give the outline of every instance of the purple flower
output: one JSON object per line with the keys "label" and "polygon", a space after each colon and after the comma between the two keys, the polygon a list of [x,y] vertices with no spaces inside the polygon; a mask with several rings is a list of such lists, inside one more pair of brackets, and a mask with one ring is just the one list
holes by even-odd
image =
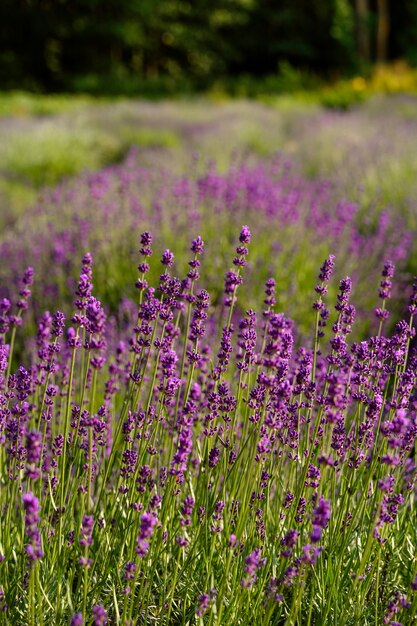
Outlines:
{"label": "purple flower", "polygon": [[326,528],[331,515],[331,511],[330,500],[327,500],[320,496],[318,505],[314,508],[312,517],[312,521],[313,525],[318,526],[322,528]]}
{"label": "purple flower", "polygon": [[31,464],[35,464],[39,463],[41,457],[42,451],[42,436],[40,432],[33,430],[28,433],[26,437],[27,462]]}
{"label": "purple flower", "polygon": [[322,547],[313,546],[309,544],[302,547],[303,552],[303,556],[301,558],[302,561],[311,565],[314,565],[317,561],[318,557],[322,551]]}
{"label": "purple flower", "polygon": [[184,537],[180,535],[176,537],[176,542],[177,544],[180,548],[184,548],[188,546],[188,540]]}
{"label": "purple flower", "polygon": [[141,247],[140,252],[143,256],[150,256],[152,255],[152,251],[151,247],[152,243],[152,235],[148,232],[144,231],[146,232],[143,232],[140,238]]}
{"label": "purple flower", "polygon": [[281,540],[281,544],[286,546],[290,548],[292,548],[296,545],[298,538],[300,535],[299,531],[292,529],[291,528]]}
{"label": "purple flower", "polygon": [[162,264],[167,267],[171,267],[173,265],[174,261],[174,254],[168,249],[166,249],[163,253],[161,261]]}
{"label": "purple flower", "polygon": [[86,308],[86,316],[88,321],[87,330],[92,333],[102,333],[105,329],[106,317],[100,301],[93,297],[89,297],[87,301]]}
{"label": "purple flower", "polygon": [[209,455],[209,467],[214,468],[217,464],[219,460],[220,456],[220,451],[218,447],[215,446],[210,450]]}
{"label": "purple flower", "polygon": [[124,577],[127,580],[134,580],[136,571],[137,570],[137,566],[134,562],[130,561],[128,562],[127,562],[125,566]]}
{"label": "purple flower", "polygon": [[75,614],[73,614],[71,618],[70,625],[71,626],[83,626],[84,620],[81,612]]}
{"label": "purple flower", "polygon": [[317,488],[318,487],[321,475],[319,468],[310,463],[308,467],[307,473],[306,477],[311,480],[309,481],[305,480],[305,485],[310,487]]}
{"label": "purple flower", "polygon": [[91,277],[87,274],[81,273],[79,279],[78,286],[76,291],[76,295],[83,299],[86,299],[91,296],[92,291],[93,287],[91,281]]}
{"label": "purple flower", "polygon": [[58,311],[54,314],[52,321],[52,333],[55,337],[59,337],[62,336],[65,326],[65,316],[62,312]]}
{"label": "purple flower", "polygon": [[352,289],[352,279],[348,276],[340,281],[339,292],[337,296],[338,301],[335,307],[337,311],[341,312],[345,311],[348,305]]}
{"label": "purple flower", "polygon": [[36,480],[40,474],[40,470],[36,466],[39,462],[41,458],[42,452],[42,436],[40,432],[34,430],[27,433],[26,438],[26,448],[27,458],[26,475],[32,480]]}
{"label": "purple flower", "polygon": [[310,538],[313,543],[317,543],[321,539],[322,529],[326,528],[331,515],[330,501],[324,499],[321,495],[317,506],[313,509],[312,520],[313,529],[310,534]]}
{"label": "purple flower", "polygon": [[196,615],[199,617],[203,616],[207,611],[209,607],[210,601],[210,597],[207,593],[200,595],[198,602],[198,606],[196,610]]}
{"label": "purple flower", "polygon": [[392,281],[390,280],[394,275],[395,266],[391,261],[387,261],[384,266],[382,273],[382,279],[380,283],[380,287],[378,291],[379,297],[382,299],[386,299],[390,298],[392,285]]}
{"label": "purple flower", "polygon": [[41,536],[38,527],[38,522],[40,521],[39,514],[40,508],[38,499],[30,492],[26,494],[23,494],[22,498],[25,515],[25,532],[29,540],[29,542],[26,548],[27,557],[32,561],[40,560],[43,556],[43,553],[41,543]]}
{"label": "purple flower", "polygon": [[99,604],[92,607],[93,620],[94,626],[105,626],[108,622],[106,609],[101,605]]}
{"label": "purple flower", "polygon": [[251,233],[249,228],[247,225],[243,225],[241,230],[239,238],[239,241],[243,244],[249,244],[251,239]]}
{"label": "purple flower", "polygon": [[22,281],[23,285],[27,286],[31,286],[33,284],[34,270],[32,267],[27,267],[22,278]]}
{"label": "purple flower", "polygon": [[144,513],[141,517],[141,521],[140,532],[137,541],[137,545],[136,552],[140,557],[144,557],[147,553],[149,548],[149,542],[146,540],[151,537],[158,522],[157,517],[152,513]]}
{"label": "purple flower", "polygon": [[233,333],[233,327],[227,328],[226,325],[223,329],[221,343],[221,348],[217,355],[218,357],[218,365],[215,367],[214,374],[215,379],[219,379],[222,373],[224,373],[227,369],[232,351],[233,350],[231,340]]}
{"label": "purple flower", "polygon": [[231,270],[226,273],[225,280],[225,292],[228,297],[226,300],[226,305],[229,306],[232,304],[232,295],[237,287],[243,283],[243,279],[236,271]]}
{"label": "purple flower", "polygon": [[334,262],[335,256],[333,255],[329,255],[329,256],[324,262],[321,268],[320,267],[319,279],[323,282],[328,282],[333,272],[334,266]]}
{"label": "purple flower", "polygon": [[262,553],[260,548],[256,548],[255,550],[248,555],[245,559],[245,566],[244,570],[246,574],[245,578],[241,580],[241,585],[246,588],[251,588],[255,582],[257,578],[256,573],[260,567],[264,566],[266,562],[266,558],[261,558]]}
{"label": "purple flower", "polygon": [[190,328],[190,341],[196,341],[200,337],[202,337],[205,333],[205,323],[208,317],[207,312],[206,312],[210,305],[210,297],[207,291],[201,290],[197,297],[193,317]]}
{"label": "purple flower", "polygon": [[199,235],[198,237],[197,237],[197,238],[192,241],[191,250],[193,252],[196,254],[202,254],[202,253],[204,249],[204,242]]}
{"label": "purple flower", "polygon": [[194,499],[189,495],[188,494],[184,500],[181,511],[183,515],[185,518],[189,518],[192,514],[192,513],[195,503]]}
{"label": "purple flower", "polygon": [[82,521],[81,534],[80,545],[84,547],[88,547],[88,546],[92,545],[93,541],[92,537],[94,522],[93,516],[84,515]]}

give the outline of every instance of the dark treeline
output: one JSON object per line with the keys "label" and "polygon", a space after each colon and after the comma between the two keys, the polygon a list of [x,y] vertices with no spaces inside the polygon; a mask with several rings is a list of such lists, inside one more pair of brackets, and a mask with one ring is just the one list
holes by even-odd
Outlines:
{"label": "dark treeline", "polygon": [[43,90],[94,89],[106,92],[139,81],[155,82],[168,80],[177,85],[188,84],[193,88],[204,88],[219,79],[228,79],[243,75],[260,77],[278,73],[280,69],[291,67],[329,78],[357,71],[374,62],[382,62],[401,57],[412,63],[417,63],[417,0],[0,0],[0,88],[25,88]]}

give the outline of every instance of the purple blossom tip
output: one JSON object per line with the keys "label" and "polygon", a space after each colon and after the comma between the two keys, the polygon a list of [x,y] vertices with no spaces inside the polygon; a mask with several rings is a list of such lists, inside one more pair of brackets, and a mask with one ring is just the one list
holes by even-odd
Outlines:
{"label": "purple blossom tip", "polygon": [[239,240],[242,244],[249,244],[251,239],[251,233],[249,227],[246,225],[244,225],[240,233]]}
{"label": "purple blossom tip", "polygon": [[174,254],[168,249],[166,249],[163,253],[161,261],[162,264],[167,267],[171,267],[173,265],[174,261]]}
{"label": "purple blossom tip", "polygon": [[331,254],[324,262],[320,269],[319,279],[323,282],[328,282],[333,272],[335,255]]}
{"label": "purple blossom tip", "polygon": [[200,236],[197,237],[197,238],[192,241],[191,250],[193,252],[196,254],[200,254],[203,252],[204,248],[204,242]]}

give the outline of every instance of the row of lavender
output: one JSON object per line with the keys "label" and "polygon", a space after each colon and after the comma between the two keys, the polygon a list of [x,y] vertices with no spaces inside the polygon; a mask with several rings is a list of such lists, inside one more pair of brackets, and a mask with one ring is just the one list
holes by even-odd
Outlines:
{"label": "row of lavender", "polygon": [[1,301],[0,473],[1,477],[0,594],[1,619],[11,624],[191,624],[390,624],[411,623],[417,618],[416,526],[415,522],[417,406],[416,387],[417,358],[410,348],[415,332],[413,320],[417,310],[417,281],[410,290],[407,314],[389,337],[386,333],[394,264],[386,261],[380,282],[376,333],[357,344],[350,339],[356,309],[350,302],[352,279],[341,279],[334,309],[327,294],[336,260],[330,255],[322,265],[312,304],[316,322],[311,339],[295,346],[293,321],[276,311],[275,280],[266,280],[263,308],[257,313],[251,308],[234,324],[237,300],[250,257],[250,230],[243,226],[232,268],[226,273],[220,330],[209,293],[199,287],[200,260],[205,246],[200,236],[193,241],[187,276],[181,280],[174,276],[174,255],[167,248],[162,255],[162,270],[155,288],[148,285],[153,241],[148,232],[141,236],[137,317],[129,332],[118,332],[108,322],[101,302],[93,296],[91,255],[85,254],[76,291],[75,312],[69,321],[61,312],[42,314],[35,339],[36,353],[30,366],[13,363],[16,331],[26,318],[34,271],[25,271],[17,301]]}
{"label": "row of lavender", "polygon": [[[219,173],[213,164],[206,165],[197,160],[191,164],[188,175],[180,177],[163,167],[138,166],[138,155],[132,152],[124,163],[45,191],[38,204],[24,214],[24,219],[0,238],[0,273],[2,296],[10,298],[24,267],[30,265],[35,266],[39,277],[35,290],[34,307],[37,314],[59,301],[66,312],[70,310],[70,299],[76,284],[78,259],[89,249],[96,260],[97,295],[116,311],[122,298],[134,299],[133,289],[136,248],[135,233],[147,228],[158,232],[158,244],[173,247],[178,251],[179,271],[185,272],[188,241],[198,231],[207,243],[206,285],[216,302],[222,297],[218,276],[226,271],[228,253],[235,233],[242,223],[251,223],[256,237],[248,269],[244,297],[245,307],[255,307],[262,296],[262,285],[269,276],[279,276],[282,306],[296,321],[301,331],[308,331],[311,321],[304,316],[304,293],[314,279],[314,274],[322,259],[334,250],[338,251],[338,279],[346,272],[355,279],[355,299],[361,319],[358,327],[362,330],[368,325],[362,313],[375,304],[368,288],[368,281],[376,281],[384,259],[390,257],[397,265],[399,281],[402,287],[411,252],[412,235],[403,222],[388,212],[363,216],[355,204],[341,200],[335,187],[326,182],[307,180],[282,156],[262,162],[251,157],[234,161],[226,173]],[[157,280],[157,273],[153,271],[152,280]]]}

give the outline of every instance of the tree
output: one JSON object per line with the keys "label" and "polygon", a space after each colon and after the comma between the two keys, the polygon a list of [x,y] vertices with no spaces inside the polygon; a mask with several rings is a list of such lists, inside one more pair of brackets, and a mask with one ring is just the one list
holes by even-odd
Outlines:
{"label": "tree", "polygon": [[376,59],[377,63],[385,63],[388,58],[388,45],[390,25],[389,4],[389,0],[377,0],[378,21],[377,26]]}
{"label": "tree", "polygon": [[363,63],[370,63],[370,41],[369,18],[369,4],[368,0],[356,0],[356,11],[357,33],[357,52],[359,60]]}

